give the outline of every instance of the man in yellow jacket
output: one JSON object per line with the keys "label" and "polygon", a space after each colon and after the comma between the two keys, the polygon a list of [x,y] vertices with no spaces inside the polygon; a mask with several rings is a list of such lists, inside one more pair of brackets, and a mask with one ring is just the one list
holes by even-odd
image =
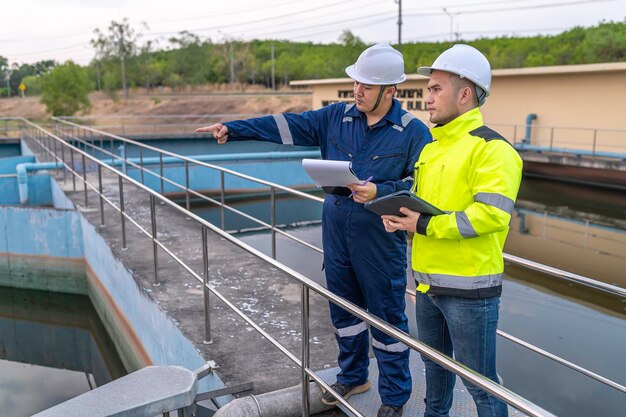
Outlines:
{"label": "man in yellow jacket", "polygon": [[[427,103],[434,141],[424,148],[415,167],[414,193],[447,213],[435,216],[414,212],[405,208],[400,209],[406,217],[382,216],[386,231],[404,230],[413,232],[412,265],[417,283],[416,315],[419,340],[455,359],[494,381],[498,381],[496,370],[496,335],[499,305],[504,270],[502,253],[522,175],[522,162],[517,152],[501,135],[484,125],[479,107],[489,94],[491,85],[491,69],[486,57],[472,46],[458,44],[442,53],[430,67],[420,67],[417,72],[429,77]],[[451,406],[455,375],[423,356],[426,368],[426,417],[447,417]],[[465,383],[476,404],[479,417],[503,417],[508,415],[506,404],[476,386]]]}

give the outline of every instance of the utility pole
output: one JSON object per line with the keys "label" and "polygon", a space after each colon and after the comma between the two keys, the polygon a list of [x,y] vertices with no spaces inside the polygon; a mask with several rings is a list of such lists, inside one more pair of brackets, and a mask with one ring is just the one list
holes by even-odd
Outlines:
{"label": "utility pole", "polygon": [[124,27],[120,23],[119,28],[120,37],[119,35],[119,45],[120,57],[122,81],[125,100],[129,98],[127,84],[126,80],[125,65],[125,57],[124,34]]}
{"label": "utility pole", "polygon": [[271,85],[272,91],[275,91],[275,47],[273,43],[271,46]]}
{"label": "utility pole", "polygon": [[230,65],[230,84],[232,85],[234,82],[235,77],[234,72],[234,60],[233,45],[231,41],[229,49]]}
{"label": "utility pole", "polygon": [[7,70],[5,78],[6,78],[7,92],[7,97],[9,98],[11,97],[10,86],[10,81],[11,71],[7,64]]}
{"label": "utility pole", "polygon": [[398,49],[401,53],[402,47],[402,32],[401,28],[402,24],[402,0],[395,0],[395,1],[398,5],[398,19],[397,23],[398,27]]}
{"label": "utility pole", "polygon": [[453,23],[454,17],[459,15],[462,13],[460,12],[454,13],[450,13],[444,6],[443,11],[443,12],[449,16],[450,20],[450,41],[453,42],[454,40]]}

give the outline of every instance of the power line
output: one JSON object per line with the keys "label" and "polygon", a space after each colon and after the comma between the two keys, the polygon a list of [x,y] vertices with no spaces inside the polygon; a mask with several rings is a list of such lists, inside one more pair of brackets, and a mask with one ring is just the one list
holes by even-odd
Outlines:
{"label": "power line", "polygon": [[[324,7],[320,6],[273,16],[266,18],[231,23],[218,26],[186,30],[190,32],[204,32],[223,29],[241,28],[230,32],[248,38],[263,39],[271,37],[276,38],[287,36],[291,39],[297,39],[310,38],[346,29],[351,30],[365,26],[373,26],[388,23],[397,16],[394,3],[390,1],[385,3],[385,8],[389,11],[339,19],[333,21],[306,25],[300,23],[317,19],[318,12],[328,13],[327,8],[334,8],[353,7],[348,4],[359,0],[345,0],[347,1],[329,3]],[[474,9],[480,7],[504,3],[499,1],[490,0],[468,4],[448,4],[447,8],[463,8],[462,14],[492,13],[508,11],[540,9],[613,2],[622,0],[577,0],[561,2],[545,2],[538,4],[527,4],[515,6]],[[403,13],[403,18],[409,18],[435,16],[442,16],[441,5],[418,9],[425,12]],[[23,57],[49,53],[67,51],[78,46],[85,46],[81,43],[58,48],[13,54],[11,56]],[[142,33],[144,39],[157,39],[161,35],[172,35],[182,32],[178,31],[148,32]],[[39,39],[35,38],[21,38],[20,41],[35,40],[43,41],[57,38],[71,37],[74,32],[63,32],[58,34]],[[253,12],[275,7],[283,7],[287,2],[279,2],[262,8],[250,9],[246,12]],[[513,0],[505,4],[534,2],[540,0]],[[360,2],[358,10],[378,2],[373,1],[365,3]],[[524,32],[521,30],[508,30],[507,33]],[[422,38],[433,38],[438,37],[431,34]],[[481,33],[500,33],[497,31],[484,31]],[[296,15],[302,17],[298,19],[288,19]],[[226,14],[234,14],[239,12],[233,11]],[[297,28],[290,28],[295,24]],[[326,30],[317,30],[324,27]]]}

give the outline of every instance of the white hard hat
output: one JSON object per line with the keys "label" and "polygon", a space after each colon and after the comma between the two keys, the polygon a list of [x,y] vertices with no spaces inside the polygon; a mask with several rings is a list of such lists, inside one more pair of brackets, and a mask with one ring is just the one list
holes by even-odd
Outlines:
{"label": "white hard hat", "polygon": [[490,92],[491,82],[491,67],[486,57],[478,50],[470,45],[461,44],[457,44],[442,53],[434,62],[432,66],[428,67],[419,67],[417,70],[418,74],[430,77],[433,70],[440,70],[456,74],[473,82],[481,91],[477,91],[479,105],[482,105]]}
{"label": "white hard hat", "polygon": [[348,66],[345,70],[348,76],[354,80],[360,83],[372,85],[394,85],[402,82],[406,80],[406,76],[404,72],[404,62],[402,54],[387,44],[376,44],[363,51],[354,65]]}

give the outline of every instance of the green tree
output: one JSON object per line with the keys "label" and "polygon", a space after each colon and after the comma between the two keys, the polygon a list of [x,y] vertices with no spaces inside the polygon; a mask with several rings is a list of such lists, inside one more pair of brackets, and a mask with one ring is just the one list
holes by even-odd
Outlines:
{"label": "green tree", "polygon": [[[125,98],[128,98],[128,85],[126,75],[126,61],[137,53],[137,44],[141,34],[136,32],[130,25],[126,17],[121,22],[111,21],[106,34],[101,31],[98,28],[94,30],[95,37],[90,42],[92,46],[96,49],[97,63],[99,64],[101,58],[108,59],[115,59],[119,60],[121,72],[122,87],[124,91]],[[147,28],[147,24],[143,23],[143,27]]]}
{"label": "green tree", "polygon": [[30,75],[32,76],[27,76],[22,79],[22,83],[26,86],[25,94],[31,96],[38,95],[42,93],[42,85],[43,77],[39,76],[34,76]]}
{"label": "green tree", "polygon": [[48,74],[44,76],[42,88],[42,103],[46,105],[48,112],[55,116],[71,116],[80,110],[84,112],[90,108],[91,104],[87,95],[93,87],[86,70],[70,60],[64,64],[55,68]]}

